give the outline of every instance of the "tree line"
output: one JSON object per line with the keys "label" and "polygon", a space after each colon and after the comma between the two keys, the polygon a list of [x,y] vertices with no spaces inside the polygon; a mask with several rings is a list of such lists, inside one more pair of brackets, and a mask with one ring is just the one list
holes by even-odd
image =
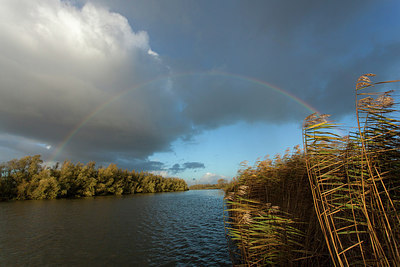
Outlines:
{"label": "tree line", "polygon": [[14,159],[0,165],[0,200],[17,200],[40,199],[71,198],[112,195],[118,195],[140,193],[148,193],[182,191],[188,190],[188,186],[183,179],[175,178],[165,178],[161,176],[146,172],[140,172],[119,169],[115,164],[111,164],[107,167],[101,167],[97,168],[94,161],[90,162],[85,165],[81,163],[74,164],[70,161],[66,161],[61,165],[58,163],[52,167],[43,166],[43,161],[40,155],[26,156],[20,159]]}
{"label": "tree line", "polygon": [[191,190],[198,190],[215,189],[224,189],[228,184],[227,180],[220,178],[217,182],[217,184],[198,184],[192,185],[188,188]]}

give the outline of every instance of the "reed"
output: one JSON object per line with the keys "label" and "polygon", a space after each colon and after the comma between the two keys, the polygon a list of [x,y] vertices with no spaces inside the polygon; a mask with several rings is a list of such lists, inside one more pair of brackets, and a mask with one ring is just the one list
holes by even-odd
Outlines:
{"label": "reed", "polygon": [[393,81],[372,83],[371,78],[376,75],[366,73],[357,80],[355,93],[357,128],[344,137],[336,133],[340,125],[329,120],[329,115],[312,114],[305,119],[303,125],[303,153],[298,147],[291,153],[287,152],[283,157],[277,156],[272,160],[268,158],[250,167],[244,165],[237,178],[229,185],[226,195],[227,210],[229,215],[225,219],[227,233],[231,241],[234,264],[247,266],[262,265],[297,266],[400,266],[400,178],[400,122],[392,95],[394,91],[378,92],[379,86]]}
{"label": "reed", "polygon": [[306,171],[304,154],[297,146],[291,154],[288,150],[284,157],[276,156],[273,160],[267,159],[257,162],[254,167],[244,166],[236,180],[231,185],[226,195],[227,209],[229,216],[225,219],[226,227],[232,245],[231,249],[235,265],[256,266],[262,265],[299,266],[325,266],[329,263],[323,239],[320,239],[321,233],[317,219],[313,210],[313,204]]}
{"label": "reed", "polygon": [[356,110],[358,130],[343,138],[335,134],[333,130],[339,126],[327,120],[328,117],[312,115],[306,118],[303,127],[303,137],[306,156],[306,165],[316,212],[334,266],[356,266],[360,265],[369,266],[400,266],[399,249],[400,234],[399,229],[398,198],[399,178],[399,121],[395,119],[397,111],[393,108],[394,102],[390,91],[382,93],[374,92],[365,92],[365,89],[388,82],[371,83],[370,77],[375,76],[367,73],[358,79],[356,87]]}

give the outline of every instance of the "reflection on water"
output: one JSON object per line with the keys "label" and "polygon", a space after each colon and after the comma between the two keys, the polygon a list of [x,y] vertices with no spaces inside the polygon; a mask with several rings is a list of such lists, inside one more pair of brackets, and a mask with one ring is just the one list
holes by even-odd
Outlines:
{"label": "reflection on water", "polygon": [[223,196],[219,190],[204,190],[173,193],[147,194],[118,197],[102,197],[83,199],[63,200],[27,201],[0,203],[0,266],[82,265],[99,266],[119,265],[162,266],[179,266],[230,265],[223,225]]}

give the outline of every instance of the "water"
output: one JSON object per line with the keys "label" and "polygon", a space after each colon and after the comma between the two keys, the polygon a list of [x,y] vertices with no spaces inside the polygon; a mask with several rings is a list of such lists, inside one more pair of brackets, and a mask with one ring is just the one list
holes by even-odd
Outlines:
{"label": "water", "polygon": [[25,201],[0,203],[0,266],[166,266],[226,266],[231,264],[224,234],[222,192],[217,190],[201,190],[173,193],[146,194],[118,197],[103,197],[67,200]]}

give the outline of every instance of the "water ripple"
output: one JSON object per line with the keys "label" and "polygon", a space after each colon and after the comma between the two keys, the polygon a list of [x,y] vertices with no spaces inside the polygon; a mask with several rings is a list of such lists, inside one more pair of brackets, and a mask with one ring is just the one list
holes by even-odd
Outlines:
{"label": "water ripple", "polygon": [[175,193],[147,194],[122,197],[101,197],[75,200],[31,201],[0,203],[0,266],[86,266],[90,265],[103,266],[115,265],[130,266],[231,266],[224,236],[222,195],[217,190],[204,190]]}

